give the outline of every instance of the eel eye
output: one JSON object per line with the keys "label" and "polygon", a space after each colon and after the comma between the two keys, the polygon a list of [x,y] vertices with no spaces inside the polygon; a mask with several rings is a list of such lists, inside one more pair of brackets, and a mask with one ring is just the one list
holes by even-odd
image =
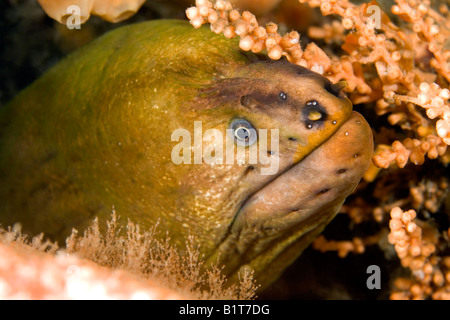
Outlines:
{"label": "eel eye", "polygon": [[244,119],[236,119],[231,122],[230,127],[235,143],[239,146],[249,146],[253,144],[257,139],[257,135],[256,131],[250,122]]}

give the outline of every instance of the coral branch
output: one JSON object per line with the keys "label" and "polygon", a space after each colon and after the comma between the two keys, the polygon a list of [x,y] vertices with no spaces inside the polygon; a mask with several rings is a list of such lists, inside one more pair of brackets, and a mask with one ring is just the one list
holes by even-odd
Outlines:
{"label": "coral branch", "polygon": [[237,10],[227,1],[218,0],[214,4],[210,1],[206,0],[196,0],[196,6],[187,9],[186,14],[192,25],[197,28],[206,23],[210,23],[211,30],[217,34],[222,33],[228,38],[232,38],[236,36],[240,37],[239,45],[242,50],[257,53],[266,50],[269,57],[274,60],[277,60],[284,56],[291,62],[295,64],[307,67],[317,72],[322,73],[330,67],[330,60],[323,50],[314,44],[309,44],[303,52],[300,43],[300,37],[297,31],[292,31],[282,36],[278,32],[278,25],[272,22],[263,27],[259,25],[254,15],[247,11],[241,13]]}
{"label": "coral branch", "polygon": [[393,143],[391,148],[383,150],[374,156],[373,161],[376,166],[383,168],[388,168],[394,161],[398,167],[403,168],[410,161],[417,165],[423,164],[426,156],[430,159],[435,159],[439,156],[443,156],[447,150],[447,145],[442,140],[442,139],[433,135],[429,135],[424,140],[412,139],[408,138],[401,142],[397,140]]}
{"label": "coral branch", "polygon": [[389,224],[391,232],[388,237],[389,242],[394,246],[403,267],[411,269],[413,279],[398,278],[395,282],[396,291],[391,294],[391,299],[423,299],[427,298],[448,300],[450,297],[450,257],[446,256],[441,259],[437,255],[439,239],[439,234],[426,223],[416,219],[416,213],[414,210],[404,211],[397,207],[392,209],[391,214],[391,219]]}
{"label": "coral branch", "polygon": [[313,248],[322,252],[332,251],[336,251],[340,258],[344,258],[351,252],[355,253],[360,254],[364,253],[366,246],[374,244],[378,242],[380,238],[380,235],[369,236],[369,237],[363,239],[358,237],[353,238],[351,241],[342,241],[328,240],[321,234],[313,243]]}

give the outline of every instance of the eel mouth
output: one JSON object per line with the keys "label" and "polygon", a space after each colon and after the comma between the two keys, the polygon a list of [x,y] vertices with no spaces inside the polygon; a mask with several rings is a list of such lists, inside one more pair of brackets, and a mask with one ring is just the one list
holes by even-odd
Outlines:
{"label": "eel mouth", "polygon": [[305,220],[326,204],[337,201],[342,202],[354,189],[367,169],[371,161],[373,150],[373,140],[371,128],[361,114],[353,111],[349,117],[331,137],[301,161],[269,182],[247,199],[238,212],[234,224],[240,224],[261,225],[265,228],[283,229]]}
{"label": "eel mouth", "polygon": [[274,280],[286,266],[292,263],[333,218],[339,210],[346,197],[352,193],[370,164],[373,152],[373,140],[371,128],[363,117],[358,113],[353,111],[349,117],[331,137],[302,160],[276,177],[253,194],[246,200],[238,211],[225,239],[221,242],[217,251],[225,265],[225,273],[238,278],[237,271],[247,268],[254,271],[257,279],[264,286]]}

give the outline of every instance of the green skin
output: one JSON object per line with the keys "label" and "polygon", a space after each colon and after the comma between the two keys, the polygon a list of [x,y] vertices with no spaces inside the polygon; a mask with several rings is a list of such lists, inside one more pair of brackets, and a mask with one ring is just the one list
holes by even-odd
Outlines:
{"label": "green skin", "polygon": [[[182,248],[189,234],[194,235],[207,261],[215,262],[219,258],[227,275],[235,282],[239,271],[254,270],[257,281],[265,286],[275,279],[302,251],[336,214],[346,197],[352,192],[370,163],[373,147],[370,127],[360,115],[351,111],[351,102],[322,76],[285,62],[272,62],[263,57],[240,51],[236,41],[214,34],[207,27],[196,30],[185,21],[154,21],[123,27],[105,35],[63,60],[15,98],[0,114],[0,223],[7,226],[20,221],[25,231],[34,234],[41,232],[62,242],[74,227],[82,231],[95,217],[109,220],[113,206],[119,215],[148,228],[159,222],[159,230],[167,230],[174,244]],[[273,175],[261,175],[262,164],[245,165],[173,164],[171,150],[181,142],[170,140],[173,131],[184,127],[194,136],[194,121],[201,121],[203,132],[214,127],[224,133],[235,118],[247,119],[255,129],[279,129],[279,171]],[[317,100],[324,115],[320,120],[310,120],[306,101]],[[287,94],[287,100],[280,99],[280,92]]]}

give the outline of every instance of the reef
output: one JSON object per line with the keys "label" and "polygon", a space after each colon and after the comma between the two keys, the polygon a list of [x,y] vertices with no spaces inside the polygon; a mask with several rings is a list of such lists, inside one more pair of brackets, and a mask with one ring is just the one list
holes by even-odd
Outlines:
{"label": "reef", "polygon": [[[450,129],[450,9],[447,3],[429,1],[403,0],[363,3],[356,4],[346,0],[295,0],[271,1],[256,15],[249,11],[238,9],[228,1],[197,0],[194,6],[185,9],[186,3],[175,3],[169,9],[152,5],[150,17],[179,17],[184,10],[194,28],[208,23],[214,33],[221,33],[227,38],[238,37],[241,50],[265,54],[272,60],[284,59],[317,72],[343,87],[357,111],[363,114],[372,127],[375,143],[373,162],[357,189],[346,201],[338,216],[297,262],[292,265],[281,279],[262,294],[262,298],[379,299],[450,299],[450,199],[449,195]],[[382,285],[380,290],[369,290],[366,286],[366,268],[372,264],[378,265],[382,271]],[[332,263],[336,272],[330,272],[329,267]],[[149,11],[146,3],[143,18]],[[93,30],[87,21],[85,29]]]}

